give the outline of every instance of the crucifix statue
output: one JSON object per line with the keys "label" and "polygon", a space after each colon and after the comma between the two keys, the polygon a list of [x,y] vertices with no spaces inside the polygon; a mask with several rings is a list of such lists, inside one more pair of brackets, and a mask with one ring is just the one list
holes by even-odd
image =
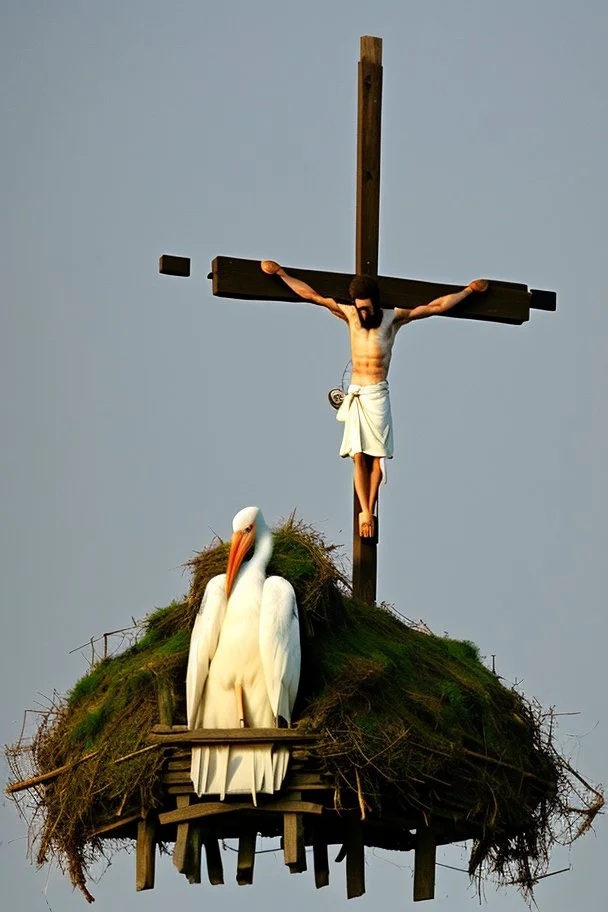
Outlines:
{"label": "crucifix statue", "polygon": [[[476,280],[465,287],[378,276],[382,64],[382,39],[365,35],[361,40],[358,88],[356,252],[355,263],[355,284],[351,287],[353,276],[280,266],[273,261],[246,260],[218,256],[212,262],[212,294],[222,297],[290,302],[304,299],[322,304],[349,324],[353,365],[353,388],[345,401],[344,412],[352,410],[353,398],[368,398],[359,388],[382,386],[386,381],[394,334],[399,327],[413,320],[433,314],[519,325],[529,319],[531,308],[552,311],[556,309],[555,292],[528,289],[526,285],[499,281]],[[384,452],[365,453],[365,447],[347,445],[350,434],[348,415],[337,416],[346,419],[343,447],[355,460],[355,479],[353,529],[353,593],[364,600],[374,601],[376,596],[378,522],[376,500],[381,471],[380,458],[392,455],[390,437],[390,414],[378,424],[386,435]],[[164,255],[160,262],[160,272],[173,275],[189,275],[189,258]],[[389,400],[382,392],[378,408],[386,412]],[[354,403],[357,410],[367,404]]]}
{"label": "crucifix statue", "polygon": [[445,313],[472,293],[488,291],[489,283],[482,279],[475,280],[459,292],[448,294],[412,309],[398,308],[382,310],[377,281],[369,276],[355,276],[349,286],[350,301],[346,302],[320,295],[303,281],[291,276],[275,261],[265,260],[260,265],[265,273],[278,276],[301,298],[324,307],[348,324],[351,348],[352,375],[347,394],[338,411],[337,418],[345,424],[340,456],[352,456],[354,463],[354,485],[360,508],[358,526],[360,538],[373,538],[375,530],[375,513],[380,482],[385,472],[384,460],[393,456],[392,419],[387,378],[396,334],[401,327],[414,320]]}

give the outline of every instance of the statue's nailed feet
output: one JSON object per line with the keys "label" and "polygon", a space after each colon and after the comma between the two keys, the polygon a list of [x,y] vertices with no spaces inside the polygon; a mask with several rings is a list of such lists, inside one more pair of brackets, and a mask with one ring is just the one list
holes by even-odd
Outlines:
{"label": "statue's nailed feet", "polygon": [[370,511],[362,511],[359,515],[359,535],[363,538],[373,538],[375,533],[375,517]]}

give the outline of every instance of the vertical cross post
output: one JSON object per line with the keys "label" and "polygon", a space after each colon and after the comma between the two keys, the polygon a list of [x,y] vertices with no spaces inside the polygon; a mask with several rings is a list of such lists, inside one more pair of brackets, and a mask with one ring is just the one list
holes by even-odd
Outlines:
{"label": "vertical cross post", "polygon": [[[381,108],[382,82],[382,39],[375,37],[361,36],[358,83],[357,166],[356,243],[356,273],[378,277],[380,182]],[[353,521],[353,593],[356,597],[372,602],[376,600],[377,566],[378,516],[373,538],[362,538],[359,534],[359,514],[361,510],[356,490],[354,496]]]}

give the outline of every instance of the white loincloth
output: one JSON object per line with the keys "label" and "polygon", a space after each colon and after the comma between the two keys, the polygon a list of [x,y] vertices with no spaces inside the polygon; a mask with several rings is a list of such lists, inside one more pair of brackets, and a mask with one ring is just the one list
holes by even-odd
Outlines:
{"label": "white loincloth", "polygon": [[344,422],[344,431],[340,452],[341,457],[354,456],[357,452],[380,458],[384,482],[386,483],[385,458],[393,458],[393,439],[392,420],[389,395],[388,381],[384,380],[376,384],[362,386],[355,384],[349,386],[346,396],[336,415],[336,420]]}

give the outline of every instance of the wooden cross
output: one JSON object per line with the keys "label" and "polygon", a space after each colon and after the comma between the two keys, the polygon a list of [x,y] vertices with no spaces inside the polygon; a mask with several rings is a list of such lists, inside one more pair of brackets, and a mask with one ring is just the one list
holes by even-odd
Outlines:
{"label": "wooden cross", "polygon": [[[365,35],[361,40],[358,85],[356,248],[355,273],[378,277],[382,308],[413,308],[442,295],[461,290],[462,285],[457,286],[378,276],[382,67],[382,39]],[[491,280],[490,290],[482,295],[472,295],[444,315],[449,318],[464,318],[520,325],[529,319],[531,308],[553,311],[557,308],[555,292],[528,289],[526,285]],[[211,276],[213,295],[241,299],[301,302],[300,298],[279,279],[262,273],[260,261],[221,257],[213,259]],[[353,593],[366,601],[375,601],[377,569],[377,525],[375,538],[361,538],[358,532],[359,502],[355,491],[353,522]],[[288,273],[303,280],[324,297],[348,298],[349,275],[300,269],[282,264]],[[189,258],[164,255],[160,261],[160,273],[186,276],[190,274]]]}

